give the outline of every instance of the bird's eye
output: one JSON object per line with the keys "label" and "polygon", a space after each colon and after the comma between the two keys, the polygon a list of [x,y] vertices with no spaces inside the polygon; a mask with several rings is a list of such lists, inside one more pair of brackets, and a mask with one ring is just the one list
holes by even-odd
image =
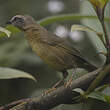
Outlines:
{"label": "bird's eye", "polygon": [[14,21],[16,21],[18,18],[15,17],[13,20]]}
{"label": "bird's eye", "polygon": [[16,17],[11,20],[11,21],[13,25],[21,29],[23,29],[24,25],[24,19],[22,18]]}
{"label": "bird's eye", "polygon": [[13,21],[17,22],[21,22],[22,24],[23,20],[24,19],[20,18],[16,17],[16,19],[15,17]]}

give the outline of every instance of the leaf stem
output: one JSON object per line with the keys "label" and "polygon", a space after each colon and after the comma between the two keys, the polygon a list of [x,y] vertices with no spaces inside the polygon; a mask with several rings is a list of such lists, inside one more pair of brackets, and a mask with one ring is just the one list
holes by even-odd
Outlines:
{"label": "leaf stem", "polygon": [[95,89],[104,78],[109,72],[110,70],[110,64],[105,66],[104,67],[100,72],[96,78],[94,81],[93,79],[93,81],[90,85],[86,92],[84,93],[87,95]]}
{"label": "leaf stem", "polygon": [[[104,21],[101,22],[101,23],[104,34],[107,46],[108,46],[110,45],[110,43],[107,32]],[[109,47],[107,47],[107,48],[108,48]]]}
{"label": "leaf stem", "polygon": [[104,34],[106,42],[107,55],[107,59],[106,63],[108,64],[110,61],[110,41],[109,37],[107,33],[106,27],[104,21],[101,21],[101,23]]}

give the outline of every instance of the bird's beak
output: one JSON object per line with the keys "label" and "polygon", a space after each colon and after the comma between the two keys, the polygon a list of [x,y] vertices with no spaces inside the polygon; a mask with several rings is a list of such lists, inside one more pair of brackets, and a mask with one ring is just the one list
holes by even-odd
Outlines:
{"label": "bird's beak", "polygon": [[12,24],[12,22],[11,21],[7,21],[6,24]]}

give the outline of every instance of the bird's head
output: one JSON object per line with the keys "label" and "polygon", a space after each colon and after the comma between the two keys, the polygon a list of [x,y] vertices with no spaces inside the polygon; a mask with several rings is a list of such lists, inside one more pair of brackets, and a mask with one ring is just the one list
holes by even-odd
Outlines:
{"label": "bird's head", "polygon": [[17,15],[13,17],[12,17],[10,21],[7,22],[7,24],[11,24],[16,27],[22,30],[25,30],[31,26],[36,23],[34,19],[30,16],[26,15]]}

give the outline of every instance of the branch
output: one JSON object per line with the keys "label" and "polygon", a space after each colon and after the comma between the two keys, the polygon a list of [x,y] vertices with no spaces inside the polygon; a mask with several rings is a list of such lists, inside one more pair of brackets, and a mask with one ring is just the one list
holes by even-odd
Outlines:
{"label": "branch", "polygon": [[[91,82],[95,79],[98,74],[103,69],[101,68],[100,68],[96,70],[80,77],[72,82],[72,85],[69,87],[62,86],[50,93],[45,95],[42,95],[38,97],[22,100],[21,99],[21,103],[13,107],[13,103],[11,108],[11,105],[10,107],[6,106],[0,108],[0,110],[19,110],[17,109],[22,110],[48,110],[52,108],[61,104],[72,104],[77,103],[73,98],[79,95],[78,93],[74,92],[72,92],[73,89],[78,88],[83,88],[81,89],[86,90],[89,86]],[[101,84],[101,85],[107,83],[109,83],[110,81],[110,74],[109,77],[106,77]],[[108,70],[107,72],[110,71],[110,66]]]}

